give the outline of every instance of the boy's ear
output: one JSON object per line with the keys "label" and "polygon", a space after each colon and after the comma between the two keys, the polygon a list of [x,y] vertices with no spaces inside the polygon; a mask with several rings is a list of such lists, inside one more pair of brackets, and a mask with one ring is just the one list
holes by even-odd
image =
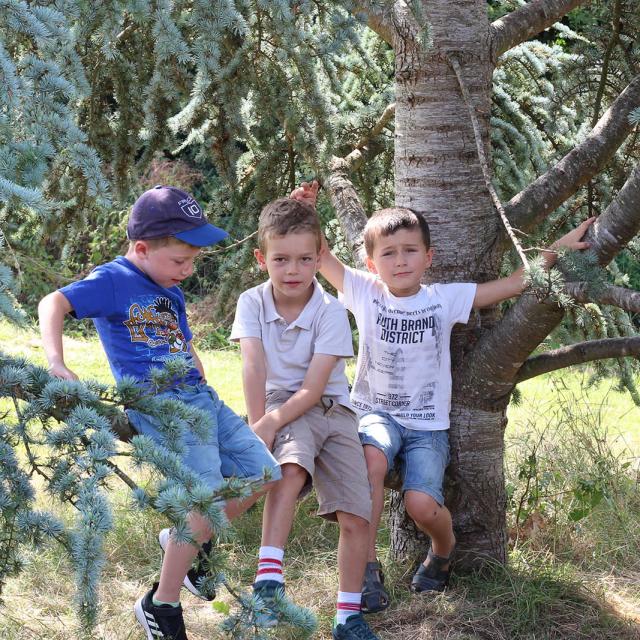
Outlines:
{"label": "boy's ear", "polygon": [[135,254],[138,258],[144,258],[148,257],[150,250],[148,243],[143,240],[136,240],[134,243],[133,250]]}
{"label": "boy's ear", "polygon": [[427,252],[427,259],[428,257],[427,267],[425,268],[430,268],[432,264],[433,258],[434,253],[433,248],[429,248],[429,249]]}
{"label": "boy's ear", "polygon": [[267,270],[266,259],[265,257],[259,248],[255,248],[257,249],[254,249],[254,257],[255,257],[261,271],[265,271]]}
{"label": "boy's ear", "polygon": [[372,259],[368,256],[367,256],[365,260],[365,264],[368,270],[372,273],[376,274],[378,273],[375,265]]}

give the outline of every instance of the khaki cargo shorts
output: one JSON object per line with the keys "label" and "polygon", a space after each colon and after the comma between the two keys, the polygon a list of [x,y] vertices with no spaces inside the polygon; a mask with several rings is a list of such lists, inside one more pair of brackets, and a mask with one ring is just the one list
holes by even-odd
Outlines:
{"label": "khaki cargo shorts", "polygon": [[[319,506],[318,515],[336,521],[335,511],[340,511],[355,515],[369,521],[371,516],[371,498],[366,465],[362,446],[359,439],[357,418],[353,412],[328,397],[323,397],[321,401],[301,416],[279,430],[274,441],[273,454],[280,465],[294,463],[304,468],[311,477],[316,491]],[[267,394],[266,410],[271,411],[284,403],[294,393],[281,390]]]}

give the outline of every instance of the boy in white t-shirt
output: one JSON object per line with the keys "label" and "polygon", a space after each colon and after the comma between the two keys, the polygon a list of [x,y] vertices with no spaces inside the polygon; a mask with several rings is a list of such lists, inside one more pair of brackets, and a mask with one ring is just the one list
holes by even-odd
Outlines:
{"label": "boy in white t-shirt", "polygon": [[[283,564],[284,549],[293,521],[296,501],[312,476],[319,503],[319,515],[338,522],[340,529],[338,552],[339,589],[332,635],[335,640],[377,640],[360,613],[361,591],[367,556],[371,499],[365,460],[358,436],[357,420],[350,403],[344,359],[353,355],[351,331],[345,309],[336,299],[325,292],[315,278],[319,263],[322,235],[315,209],[297,200],[283,198],[266,205],[261,214],[258,229],[258,248],[255,253],[260,269],[269,273],[269,281],[240,294],[230,339],[240,341],[243,366],[243,381],[249,424],[271,450],[281,466],[282,477],[266,498],[263,517],[262,538],[254,590],[269,607],[284,593]],[[276,607],[271,607],[273,614],[267,622],[277,623]]]}
{"label": "boy in white t-shirt", "polygon": [[[351,398],[360,418],[359,432],[364,448],[372,494],[372,513],[367,567],[363,589],[362,609],[365,613],[383,610],[389,603],[375,549],[376,534],[384,504],[384,480],[397,460],[401,460],[402,491],[407,512],[419,528],[431,537],[431,549],[413,577],[411,587],[414,592],[441,591],[446,587],[455,540],[450,513],[444,505],[443,478],[449,459],[448,427],[451,399],[450,336],[454,323],[467,323],[472,309],[490,306],[521,293],[524,288],[522,269],[505,278],[480,284],[460,283],[423,285],[421,281],[432,260],[429,229],[425,219],[408,209],[396,207],[375,212],[368,221],[363,232],[368,273],[345,266],[325,247],[321,259],[320,273],[343,295],[344,305],[352,311],[360,331],[357,367]],[[584,222],[543,253],[548,269],[556,260],[555,246],[582,250],[590,245],[580,241],[594,218]],[[319,185],[315,183],[302,185],[291,196],[314,206]]]}

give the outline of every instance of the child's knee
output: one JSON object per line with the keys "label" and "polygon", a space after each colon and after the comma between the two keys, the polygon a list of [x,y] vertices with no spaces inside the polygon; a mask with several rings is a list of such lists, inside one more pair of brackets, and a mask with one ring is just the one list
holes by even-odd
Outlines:
{"label": "child's knee", "polygon": [[441,515],[443,511],[443,507],[437,503],[435,499],[428,495],[417,491],[409,491],[405,493],[404,500],[406,510],[409,516],[415,521],[427,526],[434,524]]}
{"label": "child's knee", "polygon": [[286,482],[297,481],[305,481],[307,476],[307,471],[301,466],[297,464],[292,463],[288,463],[281,466],[282,481]]}
{"label": "child's knee", "polygon": [[388,466],[387,458],[383,452],[375,446],[369,445],[364,445],[364,453],[367,466],[367,470],[370,478],[384,478],[387,472]]}
{"label": "child's knee", "polygon": [[341,534],[349,536],[360,536],[364,537],[368,535],[369,527],[369,522],[365,519],[354,514],[338,511],[336,514],[340,529]]}

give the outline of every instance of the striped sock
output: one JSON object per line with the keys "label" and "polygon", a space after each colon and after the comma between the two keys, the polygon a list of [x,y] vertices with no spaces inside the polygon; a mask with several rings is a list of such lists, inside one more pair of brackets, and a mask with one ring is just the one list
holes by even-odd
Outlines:
{"label": "striped sock", "polygon": [[345,623],[350,616],[359,614],[361,609],[361,592],[354,593],[338,591],[337,602],[336,625]]}
{"label": "striped sock", "polygon": [[261,546],[259,550],[259,560],[255,583],[268,580],[277,581],[275,582],[284,583],[283,572],[283,564],[284,550],[280,548],[268,546]]}

